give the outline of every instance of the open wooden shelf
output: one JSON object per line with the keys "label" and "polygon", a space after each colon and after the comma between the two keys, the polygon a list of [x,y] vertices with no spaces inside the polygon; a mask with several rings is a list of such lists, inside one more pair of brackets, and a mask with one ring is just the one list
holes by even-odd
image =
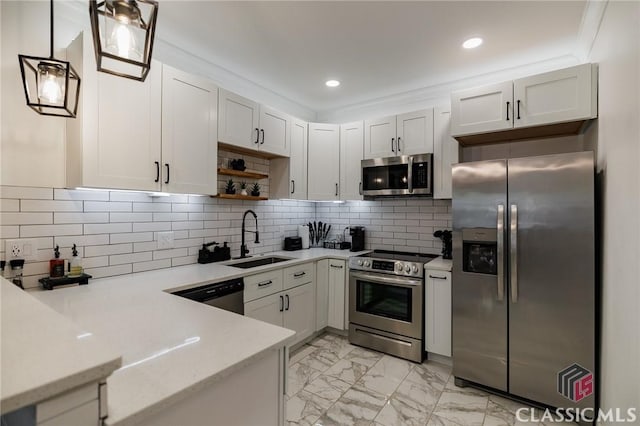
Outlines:
{"label": "open wooden shelf", "polygon": [[218,168],[218,174],[223,175],[241,177],[252,179],[267,179],[269,176],[266,174],[255,172],[249,172],[223,168]]}
{"label": "open wooden shelf", "polygon": [[268,197],[244,195],[236,194],[221,194],[223,193],[212,196],[215,197],[226,199],[250,200],[256,201],[261,200],[268,200]]}

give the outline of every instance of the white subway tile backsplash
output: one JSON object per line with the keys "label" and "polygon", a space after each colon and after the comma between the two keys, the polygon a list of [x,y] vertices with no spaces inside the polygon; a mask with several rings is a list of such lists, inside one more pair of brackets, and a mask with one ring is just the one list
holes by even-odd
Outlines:
{"label": "white subway tile backsplash", "polygon": [[84,234],[102,234],[119,233],[123,233],[132,232],[132,223],[113,223],[109,224],[84,224]]}
{"label": "white subway tile backsplash", "polygon": [[201,204],[173,204],[172,207],[172,211],[175,212],[203,212],[203,205]]}
{"label": "white subway tile backsplash", "polygon": [[140,223],[133,223],[133,232],[138,232],[159,231],[170,231],[172,228],[172,222],[144,222]]}
{"label": "white subway tile backsplash", "polygon": [[82,235],[83,231],[82,228],[83,224],[66,224],[62,225],[20,225],[20,238],[37,237],[42,237],[54,235]]}
{"label": "white subway tile backsplash", "polygon": [[20,211],[25,212],[83,212],[83,201],[72,201],[50,200],[28,200],[22,199],[20,203]]}
{"label": "white subway tile backsplash", "polygon": [[87,246],[104,245],[109,244],[109,234],[97,234],[96,235],[56,236],[54,239],[55,245],[62,247],[72,247],[74,243],[79,246]]}
{"label": "white subway tile backsplash", "polygon": [[65,212],[54,212],[54,223],[59,224],[82,223],[109,223],[109,213],[104,212],[94,213],[85,213],[73,212],[69,213]]}
{"label": "white subway tile backsplash", "polygon": [[152,213],[138,213],[140,212],[133,213],[111,212],[109,214],[109,221],[113,223],[120,222],[149,222],[153,221],[153,217]]}
{"label": "white subway tile backsplash", "polygon": [[36,224],[53,224],[53,213],[48,212],[36,213],[5,212],[0,213],[0,223],[4,225],[13,225]]}
{"label": "white subway tile backsplash", "polygon": [[95,201],[85,201],[84,204],[84,211],[87,212],[132,212],[132,203],[128,202],[117,202]]}
{"label": "white subway tile backsplash", "polygon": [[115,265],[148,261],[152,260],[153,257],[152,252],[142,252],[138,253],[128,254],[113,255],[109,256],[109,265]]}
{"label": "white subway tile backsplash", "polygon": [[6,186],[0,186],[0,198],[7,199],[32,199],[49,200],[53,199],[53,188],[26,187]]}
{"label": "white subway tile backsplash", "polygon": [[85,273],[91,275],[94,279],[112,276],[122,275],[129,274],[133,272],[132,264],[125,264],[123,265],[111,266],[105,267],[89,268],[85,268]]}
{"label": "white subway tile backsplash", "polygon": [[185,256],[183,257],[172,258],[171,261],[171,265],[172,267],[185,265],[192,264],[197,262],[197,256]]}
{"label": "white subway tile backsplash", "polygon": [[133,212],[171,212],[171,203],[133,203]]}
{"label": "white subway tile backsplash", "polygon": [[20,201],[16,199],[0,199],[0,212],[16,212],[20,210]]}
{"label": "white subway tile backsplash", "polygon": [[153,252],[153,260],[166,259],[176,257],[182,257],[188,255],[188,248],[175,248],[177,249],[159,250]]}
{"label": "white subway tile backsplash", "polygon": [[141,242],[152,241],[154,236],[152,232],[141,232],[137,233],[132,232],[128,233],[110,234],[110,244],[126,243]]}
{"label": "white subway tile backsplash", "polygon": [[152,251],[157,249],[157,241],[152,241],[148,242],[138,242],[133,244],[133,251],[135,252]]}
{"label": "white subway tile backsplash", "polygon": [[152,202],[153,199],[147,193],[137,192],[131,192],[112,191],[110,194],[110,201],[133,202]]}
{"label": "white subway tile backsplash", "polygon": [[131,253],[133,250],[133,245],[130,243],[123,244],[116,244],[85,247],[85,257],[103,256],[110,255]]}
{"label": "white subway tile backsplash", "polygon": [[167,268],[171,267],[172,265],[171,259],[160,259],[162,260],[157,260],[137,263],[133,264],[133,272],[140,272],[158,269]]}
{"label": "white subway tile backsplash", "polygon": [[59,200],[79,200],[102,201],[109,201],[109,191],[80,190],[54,189],[54,199]]}
{"label": "white subway tile backsplash", "polygon": [[159,213],[153,213],[153,221],[187,221],[188,219],[188,213],[165,213],[161,212]]}

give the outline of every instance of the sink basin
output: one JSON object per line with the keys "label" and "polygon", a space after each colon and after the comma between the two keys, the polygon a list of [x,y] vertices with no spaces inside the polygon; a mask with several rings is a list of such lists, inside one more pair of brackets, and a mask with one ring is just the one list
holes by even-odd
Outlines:
{"label": "sink basin", "polygon": [[246,269],[282,262],[289,260],[291,260],[291,258],[271,256],[267,257],[263,257],[257,258],[250,260],[226,265],[228,266],[235,267],[239,268]]}

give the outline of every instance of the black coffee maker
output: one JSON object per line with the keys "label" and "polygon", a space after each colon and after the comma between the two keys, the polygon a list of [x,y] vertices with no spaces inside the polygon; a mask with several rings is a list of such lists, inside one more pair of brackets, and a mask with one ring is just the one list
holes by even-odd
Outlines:
{"label": "black coffee maker", "polygon": [[362,226],[350,226],[349,229],[349,233],[351,237],[351,247],[350,251],[354,252],[361,251],[365,249],[365,228]]}

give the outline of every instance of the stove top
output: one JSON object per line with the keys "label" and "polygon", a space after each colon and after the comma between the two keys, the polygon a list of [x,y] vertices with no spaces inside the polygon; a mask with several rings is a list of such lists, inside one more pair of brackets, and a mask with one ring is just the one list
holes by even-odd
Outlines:
{"label": "stove top", "polygon": [[423,277],[424,273],[424,264],[439,256],[437,255],[383,250],[374,250],[373,252],[362,255],[352,257],[348,260],[350,269],[403,276],[412,277]]}
{"label": "stove top", "polygon": [[356,257],[363,257],[394,260],[412,262],[426,263],[435,258],[439,255],[406,252],[383,250],[374,250],[373,252],[361,255]]}

